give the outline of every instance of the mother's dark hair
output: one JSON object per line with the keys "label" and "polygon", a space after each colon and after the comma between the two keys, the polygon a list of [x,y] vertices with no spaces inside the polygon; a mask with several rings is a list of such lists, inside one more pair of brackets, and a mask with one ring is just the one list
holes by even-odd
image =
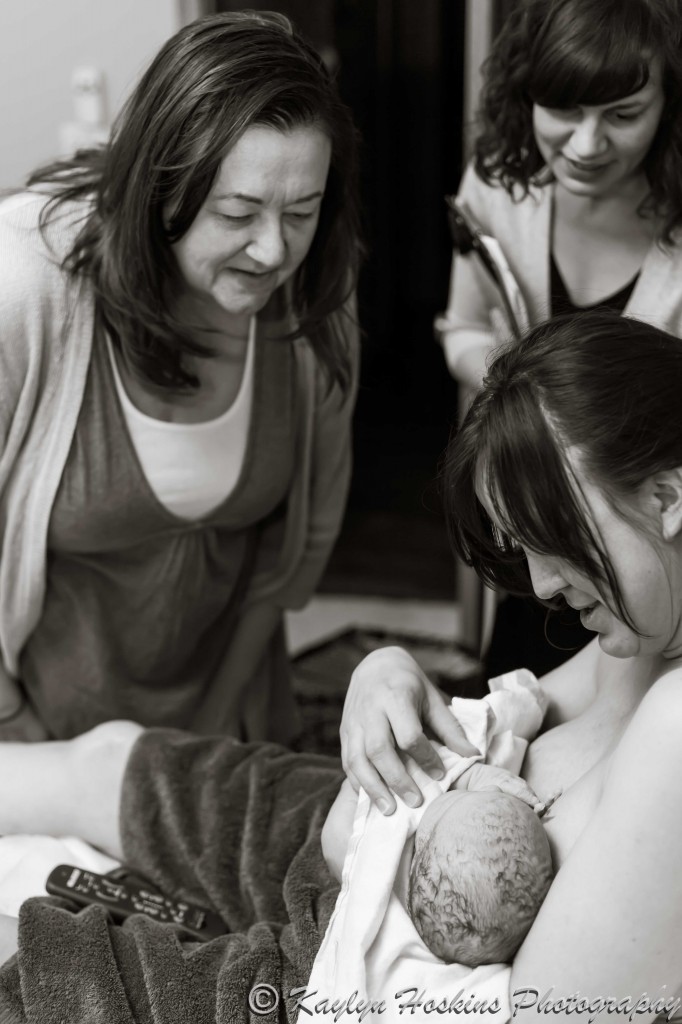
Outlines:
{"label": "mother's dark hair", "polygon": [[[570,446],[578,453],[582,473],[604,492],[615,511],[628,521],[638,522],[632,500],[641,484],[657,472],[682,467],[682,341],[654,326],[606,311],[560,316],[530,331],[521,341],[499,352],[445,456],[443,474],[444,492],[454,546],[458,554],[489,584],[524,596],[533,592],[521,544],[531,551],[564,559],[595,582],[606,595],[610,590],[622,619],[632,626],[610,562],[586,515],[580,484],[565,453]],[[483,491],[494,509],[494,523],[478,498]]]}
{"label": "mother's dark hair", "polygon": [[475,144],[476,170],[485,181],[499,180],[511,193],[520,184],[523,195],[545,166],[535,140],[532,121],[532,104],[561,109],[579,105],[599,105],[614,102],[642,88],[649,78],[651,57],[661,60],[665,103],[660,125],[644,164],[651,189],[651,207],[665,219],[663,239],[670,242],[672,230],[682,222],[682,21],[678,0],[520,0],[502,28],[483,67],[484,80],[480,112],[481,130]]}
{"label": "mother's dark hair", "polygon": [[213,15],[193,22],[171,38],[154,59],[115,122],[110,143],[103,149],[78,153],[73,160],[58,162],[33,173],[29,185],[48,184],[56,196],[48,208],[47,219],[62,202],[94,197],[94,206],[64,264],[70,271],[90,276],[94,286],[98,318],[140,373],[151,383],[183,390],[197,383],[183,366],[182,353],[208,354],[210,350],[191,340],[168,306],[179,274],[170,246],[187,232],[209,192],[226,152],[252,124],[285,131],[302,126],[318,127],[331,139],[331,164],[316,233],[308,255],[293,278],[293,311],[297,326],[286,336],[307,335],[330,376],[344,387],[349,383],[350,367],[343,326],[344,307],[355,284],[360,251],[357,188],[357,139],[353,121],[319,55],[308,45],[283,16],[271,13],[242,12]]}

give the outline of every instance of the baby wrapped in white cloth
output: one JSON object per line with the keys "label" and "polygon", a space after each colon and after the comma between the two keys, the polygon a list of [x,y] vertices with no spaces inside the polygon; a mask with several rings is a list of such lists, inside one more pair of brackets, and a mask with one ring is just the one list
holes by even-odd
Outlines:
{"label": "baby wrapped in white cloth", "polygon": [[527,932],[551,881],[552,871],[548,842],[538,818],[526,804],[497,790],[447,792],[456,780],[480,761],[518,774],[528,744],[541,726],[547,701],[533,674],[522,669],[490,681],[491,693],[481,700],[453,699],[451,707],[468,738],[481,752],[481,757],[465,758],[437,745],[446,770],[443,780],[432,780],[413,761],[409,767],[425,797],[422,805],[414,810],[399,800],[395,814],[384,817],[361,789],[344,864],[340,895],[313,968],[298,1022],[327,1019],[335,1003],[360,1016],[365,1006],[371,1020],[376,1013],[385,1024],[416,1015],[472,1012],[500,1023],[509,1018],[509,968],[502,961],[511,957]]}

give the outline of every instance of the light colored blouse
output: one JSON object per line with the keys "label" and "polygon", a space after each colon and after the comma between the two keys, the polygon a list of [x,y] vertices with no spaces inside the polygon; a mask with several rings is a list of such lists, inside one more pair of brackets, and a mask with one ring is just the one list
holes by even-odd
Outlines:
{"label": "light colored blouse", "polygon": [[117,391],[128,430],[143,471],[152,490],[161,504],[176,515],[188,519],[197,519],[216,509],[232,492],[240,476],[246,451],[253,396],[255,333],[256,319],[251,317],[245,364],[238,393],[234,401],[222,415],[209,421],[194,423],[167,422],[148,416],[136,407],[125,390],[109,338],[107,344]]}

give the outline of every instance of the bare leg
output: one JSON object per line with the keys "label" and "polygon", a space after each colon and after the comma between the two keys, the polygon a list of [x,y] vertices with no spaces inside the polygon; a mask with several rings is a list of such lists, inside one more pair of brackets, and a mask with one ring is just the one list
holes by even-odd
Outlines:
{"label": "bare leg", "polygon": [[0,834],[27,833],[77,836],[118,859],[122,856],[119,817],[123,779],[130,752],[143,727],[131,722],[118,721],[103,724],[73,740],[36,743],[0,743]]}

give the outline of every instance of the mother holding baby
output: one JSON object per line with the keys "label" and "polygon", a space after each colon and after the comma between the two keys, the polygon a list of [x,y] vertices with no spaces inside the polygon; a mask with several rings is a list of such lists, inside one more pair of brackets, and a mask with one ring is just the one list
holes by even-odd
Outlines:
{"label": "mother holding baby", "polygon": [[[541,682],[549,702],[542,733],[529,746],[521,774],[542,801],[557,798],[544,819],[557,876],[511,968],[511,989],[548,993],[555,1008],[574,996],[671,1004],[682,981],[682,874],[678,863],[682,841],[682,515],[682,348],[678,339],[644,323],[609,313],[591,313],[550,322],[498,357],[449,452],[445,479],[456,547],[487,582],[548,601],[566,600],[597,638]],[[19,923],[0,917],[2,955],[20,951],[0,972],[0,1008],[41,999],[46,978],[56,1005],[67,1006],[86,980],[69,980],[69,956],[86,957],[88,996],[108,1008],[124,998],[134,1009],[110,1020],[165,1019],[139,1016],[150,1001],[169,999],[168,978],[185,978],[197,1020],[213,1020],[216,1008],[264,983],[277,988],[289,1021],[298,1018],[294,989],[304,990],[338,893],[320,854],[320,829],[333,800],[324,843],[330,863],[342,862],[353,821],[355,799],[336,799],[342,778],[334,761],[263,746],[110,722],[73,741],[1,747],[1,778],[0,830],[77,833],[169,891],[216,908],[232,933],[199,948],[147,919],[116,927],[92,907],[76,916],[71,906],[38,899],[23,904]],[[398,745],[437,774],[426,730],[469,754],[442,697],[405,652],[392,648],[370,654],[353,674],[342,725],[347,769],[375,800],[394,801],[385,783],[414,805],[422,797],[395,750]],[[538,1013],[529,1005],[518,1017]]]}
{"label": "mother holding baby", "polygon": [[[511,989],[548,993],[551,1019],[569,997],[672,1000],[682,983],[682,815],[682,417],[682,343],[670,333],[614,312],[584,314],[536,327],[521,343],[499,355],[450,449],[444,482],[456,548],[487,582],[512,592],[573,606],[596,639],[540,682],[550,702],[541,733],[529,746],[521,774],[543,803],[556,798],[544,820],[558,874],[511,968]],[[0,917],[0,959],[9,960],[0,971],[0,1009],[12,1020],[45,1020],[47,1000],[54,1019],[128,1021],[297,1019],[299,1010],[291,989],[305,987],[339,891],[320,854],[320,832],[326,818],[325,848],[331,863],[342,862],[356,805],[335,762],[264,746],[113,722],[71,741],[0,746],[0,832],[76,833],[141,872],[171,895],[182,895],[216,909],[231,932],[201,948],[161,924],[137,917],[120,927],[95,908],[76,914],[72,904],[41,899],[25,902],[18,922]],[[393,648],[371,654],[353,674],[342,724],[344,764],[354,787],[362,785],[390,816],[397,799],[419,806],[423,796],[398,755],[404,750],[434,776],[443,770],[428,738],[433,734],[463,755],[473,753],[442,697],[405,652]],[[251,993],[274,987],[280,1006],[269,1015],[248,1003]],[[661,84],[667,96],[661,124],[680,99],[668,64]],[[669,2],[620,3],[619,12],[671,11]],[[638,50],[635,68],[649,67],[651,53]],[[516,1016],[537,1018],[537,1006],[528,1006]],[[635,75],[622,92],[646,83]]]}
{"label": "mother holding baby", "polygon": [[[678,866],[682,828],[672,810],[681,800],[682,735],[682,422],[677,411],[682,380],[682,347],[676,338],[639,322],[606,312],[565,317],[540,327],[496,359],[450,451],[444,476],[455,547],[487,583],[555,605],[565,603],[578,610],[583,624],[598,636],[574,657],[541,680],[550,702],[542,733],[530,746],[521,773],[541,799],[557,798],[545,821],[558,875],[512,967],[512,988],[551,989],[554,1000],[579,992],[588,996],[673,994],[682,981],[682,874]],[[407,800],[419,797],[395,750],[396,744],[420,757],[426,725],[438,731],[442,706],[437,693],[405,652],[391,648],[369,656],[353,676],[344,714],[345,756],[350,776],[376,799],[392,801],[386,783]]]}

